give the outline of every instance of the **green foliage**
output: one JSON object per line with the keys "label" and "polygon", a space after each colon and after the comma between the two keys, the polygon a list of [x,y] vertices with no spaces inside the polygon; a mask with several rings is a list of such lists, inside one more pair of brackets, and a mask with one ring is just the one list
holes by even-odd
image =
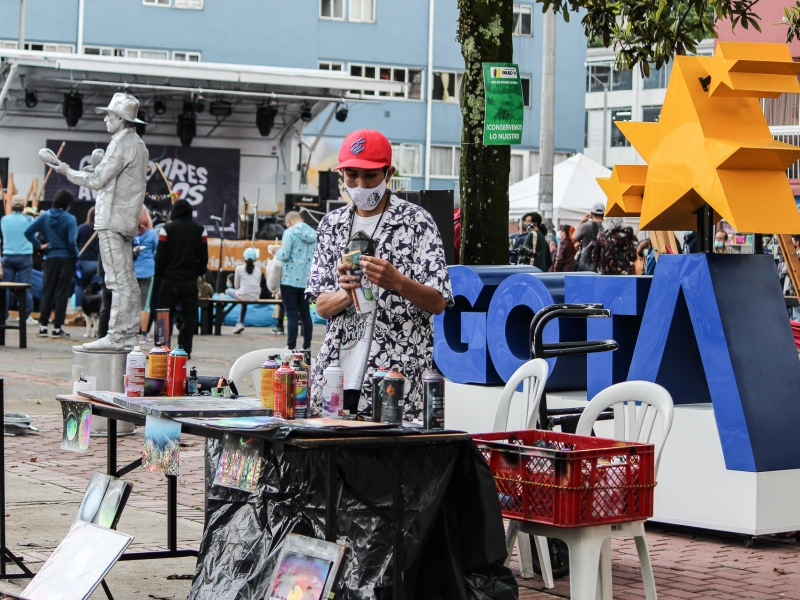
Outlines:
{"label": "green foliage", "polygon": [[800,38],[800,1],[796,1],[794,6],[788,6],[784,7],[784,16],[779,23],[775,25],[787,25],[787,43]]}

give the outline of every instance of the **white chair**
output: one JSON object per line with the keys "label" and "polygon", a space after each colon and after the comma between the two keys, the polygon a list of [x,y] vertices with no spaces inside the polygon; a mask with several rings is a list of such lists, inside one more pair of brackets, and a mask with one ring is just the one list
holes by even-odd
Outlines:
{"label": "white chair", "polygon": [[[496,413],[494,428],[495,432],[507,431],[511,401],[520,383],[523,383],[522,402],[522,423],[526,424],[522,429],[533,429],[537,422],[539,406],[549,371],[549,364],[544,359],[534,359],[525,363],[515,371],[506,384],[501,394]],[[534,574],[530,536],[520,532],[520,521],[510,520],[506,533],[506,543],[507,551],[506,566],[508,564],[516,542],[518,552],[521,577],[532,578]],[[534,540],[546,587],[553,588],[554,586],[546,539],[538,537]]]}
{"label": "white chair", "polygon": [[[640,561],[647,600],[656,600],[656,589],[642,521],[571,528],[562,528],[525,522],[519,522],[520,531],[532,535],[559,538],[568,544],[569,551],[571,600],[594,600],[599,596],[606,600],[611,600],[611,570],[610,537],[634,537]],[[654,465],[656,476],[662,450],[673,422],[673,402],[669,393],[662,387],[653,383],[641,381],[630,381],[614,385],[597,394],[590,402],[580,418],[576,431],[580,435],[590,435],[594,424],[600,413],[613,405],[614,415],[615,439],[634,442],[649,443],[657,416],[661,421],[661,434],[655,445]]]}
{"label": "white chair", "polygon": [[248,374],[252,375],[257,397],[261,399],[261,373],[260,366],[272,355],[282,355],[289,351],[284,348],[269,348],[249,352],[241,356],[235,361],[230,370],[228,377],[228,381],[233,381],[237,388],[241,390],[244,379]]}

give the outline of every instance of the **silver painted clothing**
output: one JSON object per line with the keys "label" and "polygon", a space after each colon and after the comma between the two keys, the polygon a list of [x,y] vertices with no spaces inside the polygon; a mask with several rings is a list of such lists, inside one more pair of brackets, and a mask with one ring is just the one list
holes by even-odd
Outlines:
{"label": "silver painted clothing", "polygon": [[93,172],[69,170],[66,177],[74,184],[98,191],[95,207],[95,230],[109,230],[131,238],[136,234],[145,193],[146,175],[149,159],[149,153],[144,143],[133,128],[126,128],[114,134],[102,160]]}
{"label": "silver painted clothing", "polygon": [[141,311],[139,286],[134,271],[132,251],[132,237],[122,235],[114,231],[106,230],[99,230],[98,235],[100,252],[104,273],[104,280],[107,288],[112,291],[112,297],[108,330],[108,335],[115,342],[122,342],[126,336],[134,336],[139,332]]}

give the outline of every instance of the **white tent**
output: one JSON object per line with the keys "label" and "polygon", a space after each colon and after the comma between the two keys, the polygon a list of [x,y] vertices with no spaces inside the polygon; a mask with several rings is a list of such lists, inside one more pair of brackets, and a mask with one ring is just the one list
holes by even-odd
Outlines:
{"label": "white tent", "polygon": [[[555,165],[553,181],[553,221],[556,225],[567,224],[576,226],[598,201],[605,206],[607,197],[596,181],[596,177],[610,177],[611,170],[588,158],[583,153],[579,153]],[[527,212],[539,211],[539,173],[510,186],[509,192],[510,200],[509,220],[517,220]]]}

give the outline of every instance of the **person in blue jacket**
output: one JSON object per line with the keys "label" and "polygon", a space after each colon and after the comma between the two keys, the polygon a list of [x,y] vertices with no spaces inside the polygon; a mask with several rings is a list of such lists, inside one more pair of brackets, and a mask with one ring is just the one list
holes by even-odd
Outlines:
{"label": "person in blue jacket", "polygon": [[[23,213],[27,202],[22,195],[13,195],[11,202],[12,212],[0,218],[0,231],[2,231],[3,245],[0,274],[3,282],[30,283],[33,266],[33,245],[25,238],[24,233],[28,226],[34,220],[30,216]],[[26,310],[20,309],[20,314],[30,314],[33,306],[33,299],[32,292],[29,287],[26,293]],[[8,319],[8,309],[11,296],[10,292],[0,292],[6,294],[6,311],[5,318]]]}
{"label": "person in blue jacket", "polygon": [[158,237],[153,228],[152,220],[147,207],[143,205],[141,211],[138,230],[133,239],[133,245],[135,258],[134,263],[134,268],[140,292],[140,300],[142,309],[139,336],[140,344],[153,342],[148,336],[150,317],[148,301],[151,296],[150,292],[153,282],[153,278],[155,271],[155,255],[158,243]]}
{"label": "person in blue jacket", "polygon": [[[43,277],[43,288],[40,309],[40,322],[39,337],[48,337],[48,325],[51,313],[54,307],[52,338],[70,337],[62,328],[66,314],[66,309],[73,287],[73,279],[75,271],[75,262],[78,258],[77,237],[77,223],[75,217],[68,212],[74,198],[68,190],[62,189],[57,192],[54,198],[52,208],[44,212],[26,228],[25,237],[33,244],[34,248],[44,253]],[[44,242],[40,242],[37,233],[42,235]]]}

